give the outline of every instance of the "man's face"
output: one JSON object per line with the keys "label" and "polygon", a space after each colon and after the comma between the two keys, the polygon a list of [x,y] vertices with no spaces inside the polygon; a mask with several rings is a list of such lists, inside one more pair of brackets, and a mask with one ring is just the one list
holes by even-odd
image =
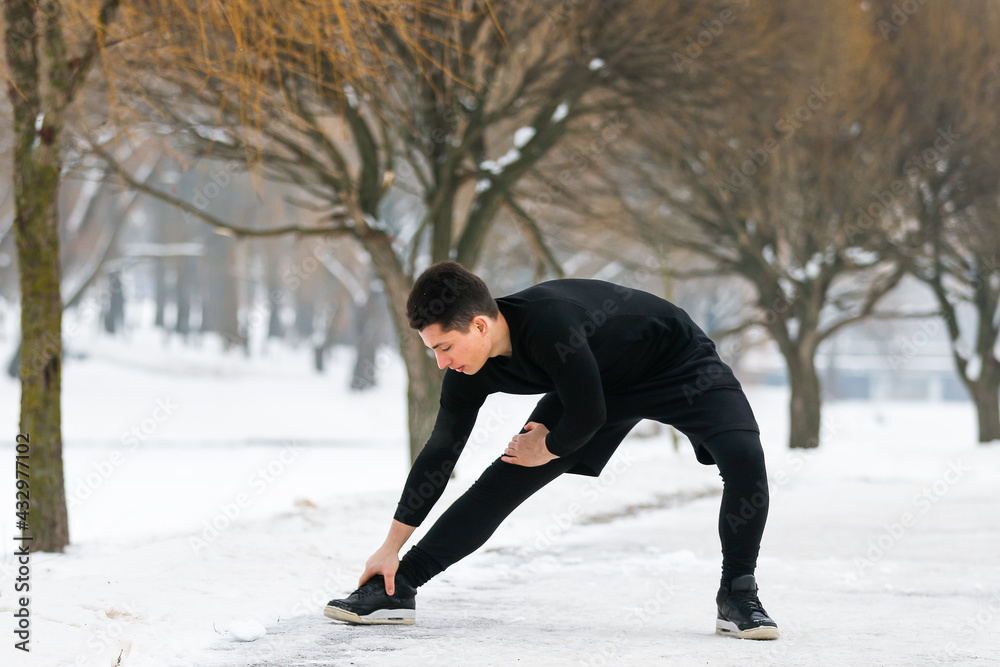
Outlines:
{"label": "man's face", "polygon": [[459,330],[444,332],[438,324],[432,324],[421,330],[419,334],[425,345],[433,351],[439,368],[448,368],[471,375],[479,371],[489,358],[490,346],[488,322],[477,316],[466,333]]}

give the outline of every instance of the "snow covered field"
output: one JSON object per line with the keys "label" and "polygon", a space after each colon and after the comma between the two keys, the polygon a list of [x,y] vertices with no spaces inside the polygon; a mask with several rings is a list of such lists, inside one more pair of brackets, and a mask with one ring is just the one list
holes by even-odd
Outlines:
{"label": "snow covered field", "polygon": [[[451,568],[419,591],[416,626],[355,628],[322,617],[324,603],[353,591],[364,562],[385,535],[407,469],[403,368],[396,358],[383,356],[380,387],[360,395],[346,391],[351,355],[339,353],[325,376],[309,371],[309,353],[274,347],[266,358],[219,354],[211,340],[200,349],[163,345],[157,333],[145,332],[124,342],[82,335],[70,342],[64,380],[65,472],[72,544],[64,554],[33,554],[31,562],[31,654],[14,650],[14,488],[7,482],[8,505],[0,513],[0,665],[187,665],[823,665],[1000,665],[1000,445],[978,447],[971,404],[827,404],[822,447],[815,451],[786,450],[786,395],[781,389],[748,387],[767,449],[773,501],[758,571],[762,600],[784,634],[779,642],[746,642],[714,636],[714,601],[720,558],[716,526],[721,483],[714,468],[698,465],[686,440],[675,450],[669,431],[644,423],[628,438],[601,478],[562,477],[523,505],[480,552]],[[485,405],[478,428],[432,521],[500,451],[530,412],[532,398],[496,397]],[[0,479],[12,480],[19,386],[4,375],[0,389]],[[8,358],[10,338],[0,342],[0,360]]]}

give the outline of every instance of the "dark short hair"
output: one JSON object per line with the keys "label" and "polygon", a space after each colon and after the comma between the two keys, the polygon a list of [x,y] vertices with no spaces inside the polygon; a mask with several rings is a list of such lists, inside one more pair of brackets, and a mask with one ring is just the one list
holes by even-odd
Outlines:
{"label": "dark short hair", "polygon": [[499,310],[486,284],[477,276],[456,262],[444,261],[433,265],[424,271],[415,282],[407,301],[407,314],[411,328],[420,330],[437,323],[443,331],[467,330],[476,316],[484,315],[493,318],[498,318]]}

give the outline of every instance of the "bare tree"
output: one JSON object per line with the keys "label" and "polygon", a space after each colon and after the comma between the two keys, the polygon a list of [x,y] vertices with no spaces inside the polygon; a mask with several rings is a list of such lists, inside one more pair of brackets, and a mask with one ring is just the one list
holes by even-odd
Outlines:
{"label": "bare tree", "polygon": [[867,183],[884,181],[886,151],[892,151],[890,137],[899,129],[897,116],[881,113],[881,88],[888,80],[888,70],[870,57],[875,44],[860,8],[775,4],[750,17],[773,25],[776,16],[781,16],[770,43],[770,83],[747,91],[733,85],[726,100],[693,123],[683,118],[648,114],[636,123],[631,139],[605,161],[605,187],[621,207],[613,214],[629,221],[668,250],[683,249],[701,258],[698,268],[674,273],[679,277],[730,275],[742,277],[753,289],[753,311],[718,337],[757,326],[767,331],[786,361],[791,389],[789,445],[798,448],[819,446],[821,393],[814,357],[820,344],[841,329],[873,313],[878,302],[902,277],[905,265],[898,258],[873,252],[877,236],[851,233],[855,211],[871,198]]}
{"label": "bare tree", "polygon": [[[259,27],[253,20],[258,3],[228,2],[223,4],[201,0],[42,0],[5,0],[3,5],[4,71],[12,111],[14,223],[21,296],[22,334],[20,428],[31,441],[31,515],[18,526],[39,550],[61,550],[68,542],[61,439],[61,315],[58,193],[63,173],[67,121],[91,71],[99,60],[113,91],[118,83],[137,85],[138,71],[117,69],[113,65],[129,53],[150,48],[159,36],[177,29],[195,37],[184,46],[233,67],[231,81],[246,91],[254,89],[256,71],[230,52],[215,50],[222,43],[232,46],[231,35],[238,42]],[[338,65],[360,60],[351,32],[358,24],[358,9],[353,4],[328,17],[322,7],[322,20],[301,21],[300,2],[291,1],[273,6],[271,21],[296,25],[316,42],[335,41],[334,60]],[[118,120],[126,109],[112,106],[111,116]],[[337,50],[344,42],[353,45],[349,50]],[[351,72],[346,65],[339,72]]]}
{"label": "bare tree", "polygon": [[1000,441],[1000,361],[996,356],[1000,331],[1000,128],[995,111],[1000,103],[1000,51],[994,38],[1000,27],[1000,12],[994,4],[927,4],[911,17],[883,3],[872,19],[884,39],[882,57],[894,63],[895,92],[905,113],[904,129],[896,139],[904,150],[896,164],[893,184],[900,186],[884,194],[898,214],[917,221],[918,225],[906,227],[905,241],[899,244],[911,260],[913,273],[932,289],[946,325],[957,373],[976,403],[980,442]]}
{"label": "bare tree", "polygon": [[[493,6],[467,1],[424,13],[398,6],[372,8],[366,24],[373,43],[354,44],[371,74],[345,81],[334,55],[263,13],[243,18],[267,35],[248,34],[240,44],[260,83],[250,94],[208,67],[200,53],[171,53],[178,61],[158,68],[163,82],[144,94],[150,116],[173,131],[183,129],[192,153],[242,162],[266,177],[293,183],[301,189],[304,205],[323,212],[325,223],[254,231],[204,214],[189,202],[173,201],[210,223],[238,234],[256,235],[294,232],[355,239],[364,249],[383,284],[409,377],[410,455],[415,456],[428,435],[437,410],[440,375],[417,337],[408,332],[404,301],[415,274],[428,263],[452,257],[472,268],[479,262],[500,210],[518,206],[513,187],[564,138],[647,98],[653,90],[660,91],[655,103],[692,112],[709,105],[718,84],[710,77],[691,76],[692,69],[732,55],[724,43],[698,57],[695,67],[678,67],[675,59],[689,49],[692,37],[732,16],[738,3],[663,3],[641,0],[606,3],[582,0],[547,9],[524,1]],[[386,202],[389,191],[402,198],[415,215],[391,216]],[[546,240],[527,222],[522,228],[543,255]],[[163,36],[164,44],[181,45],[191,37],[175,31]],[[131,67],[165,51],[133,53]],[[234,44],[222,39],[216,49],[228,53]],[[329,245],[317,242],[317,253],[329,253]]]}
{"label": "bare tree", "polygon": [[5,0],[3,29],[8,95],[13,112],[15,229],[21,294],[21,321],[22,341],[20,430],[30,441],[30,515],[17,525],[25,538],[30,538],[34,549],[59,552],[69,541],[62,463],[61,415],[61,320],[63,304],[60,292],[60,279],[57,200],[62,174],[62,141],[66,117],[98,55],[105,30],[118,5],[118,0],[103,0],[94,11],[74,18],[79,21],[73,34],[64,33],[65,10],[59,1]]}

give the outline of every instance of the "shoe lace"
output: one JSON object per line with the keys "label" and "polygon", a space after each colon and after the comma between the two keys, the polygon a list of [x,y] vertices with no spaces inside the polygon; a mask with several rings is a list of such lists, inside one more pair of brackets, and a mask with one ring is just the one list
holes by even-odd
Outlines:
{"label": "shoe lace", "polygon": [[731,594],[730,600],[732,604],[740,609],[749,618],[755,612],[768,616],[762,605],[756,592],[754,591],[736,591]]}
{"label": "shoe lace", "polygon": [[378,594],[380,591],[380,587],[374,582],[369,581],[364,584],[355,591],[352,595],[358,599],[363,599]]}

